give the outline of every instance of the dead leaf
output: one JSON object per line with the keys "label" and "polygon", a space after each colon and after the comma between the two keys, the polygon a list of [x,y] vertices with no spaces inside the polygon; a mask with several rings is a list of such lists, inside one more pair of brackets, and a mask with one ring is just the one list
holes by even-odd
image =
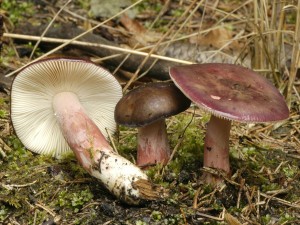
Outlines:
{"label": "dead leaf", "polygon": [[239,43],[236,40],[232,41],[233,37],[233,33],[229,28],[228,30],[225,26],[223,27],[217,28],[210,31],[205,35],[195,37],[191,37],[190,39],[190,43],[197,44],[204,46],[213,47],[218,49],[223,47],[227,43],[230,41],[231,43],[223,49],[227,50],[234,47],[238,47]]}
{"label": "dead leaf", "polygon": [[225,218],[225,220],[228,224],[229,225],[243,225],[237,220],[239,219],[237,219],[229,213],[226,212],[225,215],[224,220]]}
{"label": "dead leaf", "polygon": [[123,14],[121,18],[120,19],[121,24],[130,32],[135,33],[133,34],[138,34],[145,33],[146,31],[146,29],[136,20],[130,18],[127,14]]}
{"label": "dead leaf", "polygon": [[125,29],[132,33],[133,35],[132,37],[135,41],[144,46],[148,45],[149,43],[153,43],[158,41],[160,39],[161,35],[155,32],[151,31],[149,31],[135,19],[131,19],[128,15],[124,14],[123,15],[120,19],[121,24],[125,27]]}

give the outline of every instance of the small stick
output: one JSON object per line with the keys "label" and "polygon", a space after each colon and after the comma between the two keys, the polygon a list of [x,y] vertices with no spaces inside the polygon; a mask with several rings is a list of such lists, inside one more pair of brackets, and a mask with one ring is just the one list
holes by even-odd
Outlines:
{"label": "small stick", "polygon": [[52,216],[55,217],[56,215],[52,210],[43,205],[39,203],[35,203],[35,206],[37,206],[41,208],[47,212]]}
{"label": "small stick", "polygon": [[24,184],[15,184],[7,185],[2,183],[1,185],[5,188],[9,190],[12,190],[14,188],[21,188],[25,187],[30,186],[37,182],[37,180],[34,181],[30,183]]}
{"label": "small stick", "polygon": [[186,217],[184,212],[182,208],[180,208],[181,213],[184,221],[184,224],[187,225]]}
{"label": "small stick", "polygon": [[260,195],[271,200],[277,201],[278,202],[284,205],[295,208],[300,209],[300,205],[295,203],[292,203],[288,201],[275,197],[273,197],[263,193],[260,193]]}
{"label": "small stick", "polygon": [[[54,43],[62,43],[61,45],[54,49],[48,52],[42,56],[30,62],[31,63],[35,62],[55,52],[65,46],[69,44],[79,45],[93,47],[99,47],[112,50],[128,53],[145,56],[149,56],[149,57],[163,60],[185,64],[192,64],[192,62],[184,60],[181,60],[169,57],[153,54],[149,55],[148,53],[136,50],[122,48],[120,47],[113,46],[102,44],[93,43],[80,41],[76,41],[75,38],[71,39],[64,39],[54,38],[35,36],[10,33],[5,33],[4,32],[3,37],[7,37],[17,39],[22,39],[36,41],[40,40],[42,41]],[[6,77],[10,76],[18,72],[28,65],[27,63],[26,65],[25,65],[10,73],[6,75]]]}
{"label": "small stick", "polygon": [[6,153],[2,150],[2,147],[0,147],[0,156],[1,154],[2,158],[6,158],[7,157]]}
{"label": "small stick", "polygon": [[217,217],[206,214],[199,212],[196,213],[196,215],[197,215],[211,219],[218,221],[224,221],[224,212],[225,208],[224,207],[221,217]]}
{"label": "small stick", "polygon": [[240,206],[241,195],[244,188],[245,188],[244,184],[245,186],[245,179],[241,179],[240,184],[240,186],[238,194],[237,204],[237,208],[241,207]]}
{"label": "small stick", "polygon": [[199,187],[196,192],[194,196],[193,203],[193,208],[196,209],[197,209],[198,205],[198,198],[201,188],[202,187]]}
{"label": "small stick", "polygon": [[274,174],[278,173],[278,172],[282,166],[283,165],[287,163],[289,161],[282,161],[277,167],[274,172]]}
{"label": "small stick", "polygon": [[258,188],[257,192],[257,196],[256,205],[257,206],[256,211],[257,215],[255,216],[257,216],[257,220],[260,220],[260,201],[261,203],[260,198],[260,191]]}

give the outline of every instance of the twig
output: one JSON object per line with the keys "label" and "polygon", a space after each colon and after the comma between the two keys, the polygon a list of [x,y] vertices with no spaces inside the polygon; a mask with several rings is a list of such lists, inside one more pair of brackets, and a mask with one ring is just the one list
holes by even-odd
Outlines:
{"label": "twig", "polygon": [[287,161],[284,161],[280,162],[280,163],[277,167],[274,172],[274,174],[278,173],[278,172],[282,166],[283,165],[289,162]]}
{"label": "twig", "polygon": [[201,187],[199,187],[196,192],[193,199],[193,208],[196,209],[198,208],[198,197],[200,193],[200,190],[202,190]]}
{"label": "twig", "polygon": [[34,216],[33,225],[36,225],[37,214],[37,210],[34,211]]}
{"label": "twig", "polygon": [[[81,41],[77,41],[72,39],[63,39],[46,37],[42,37],[42,38],[38,36],[26,35],[10,33],[4,33],[3,36],[6,37],[17,39],[22,39],[35,41],[40,40],[45,42],[56,43],[62,43],[62,45],[66,46],[66,45],[71,43],[75,45],[87,46],[92,47],[99,47],[103,48],[122,52],[127,53],[136,54],[134,55],[148,56],[149,54],[145,52],[140,51],[131,49],[127,49],[119,47],[102,44],[93,43]],[[150,58],[154,58],[173,62],[185,64],[191,64],[194,62],[183,60],[177,59],[169,57],[153,54],[151,54]],[[24,66],[5,76],[10,76],[17,72],[22,68],[26,66]],[[55,51],[52,50],[50,54],[51,54]],[[34,59],[31,63],[35,61]],[[42,57],[38,58],[39,59]]]}
{"label": "twig", "polygon": [[225,209],[224,207],[221,215],[221,217],[217,217],[206,214],[200,212],[196,212],[196,216],[197,215],[211,219],[218,221],[224,221]]}
{"label": "twig", "polygon": [[245,179],[242,178],[240,182],[240,186],[238,194],[237,205],[237,206],[235,207],[240,208],[240,203],[242,192],[245,187]]}
{"label": "twig", "polygon": [[5,151],[11,152],[13,150],[2,140],[4,139],[0,138],[0,146],[4,148]]}
{"label": "twig", "polygon": [[[292,158],[299,159],[300,159],[300,155],[298,154],[287,154],[287,156]],[[299,143],[300,143],[300,142],[299,141]]]}
{"label": "twig", "polygon": [[37,206],[41,208],[47,212],[52,216],[55,217],[56,216],[55,212],[45,206],[40,203],[35,203],[35,206]]}
{"label": "twig", "polygon": [[2,147],[0,147],[0,156],[1,154],[2,158],[6,158],[7,157],[6,153],[2,150]]}
{"label": "twig", "polygon": [[30,186],[37,182],[37,180],[34,181],[30,183],[24,184],[12,184],[8,185],[1,183],[2,186],[8,190],[12,190],[14,188],[21,188],[25,187]]}
{"label": "twig", "polygon": [[[262,202],[260,200],[260,191],[258,188],[257,193],[256,206],[257,208],[256,209],[257,219],[259,222],[260,218],[260,206]],[[265,202],[262,203],[265,204]]]}
{"label": "twig", "polygon": [[288,201],[281,199],[282,198],[273,197],[263,193],[260,193],[260,195],[271,200],[277,201],[278,202],[284,205],[295,208],[300,209],[300,205],[295,203],[292,203]]}
{"label": "twig", "polygon": [[184,222],[185,225],[187,225],[187,222],[184,210],[180,207],[181,214],[183,218]]}

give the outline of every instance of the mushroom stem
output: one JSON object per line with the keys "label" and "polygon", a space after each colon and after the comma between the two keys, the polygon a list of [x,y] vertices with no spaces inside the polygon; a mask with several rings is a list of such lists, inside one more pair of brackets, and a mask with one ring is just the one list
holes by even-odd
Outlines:
{"label": "mushroom stem", "polygon": [[166,128],[165,119],[161,119],[143,127],[138,127],[138,134],[137,139],[138,137],[137,158],[137,165],[141,167],[146,167],[158,163],[166,164],[168,162],[170,155],[170,149],[168,141]]}
{"label": "mushroom stem", "polygon": [[53,99],[53,106],[56,118],[61,128],[62,133],[70,147],[75,154],[77,159],[84,169],[88,171],[93,176],[97,178],[102,182],[104,186],[116,196],[125,202],[131,204],[138,204],[142,200],[152,200],[158,198],[158,194],[152,185],[148,180],[148,177],[136,166],[126,159],[115,153],[97,126],[88,116],[79,101],[77,95],[71,92],[61,92],[63,93],[56,94]]}
{"label": "mushroom stem", "polygon": [[205,167],[209,167],[218,169],[223,170],[226,174],[230,174],[229,153],[229,140],[231,125],[231,121],[224,119],[211,115],[210,121],[208,122],[204,148],[204,161],[203,163]]}

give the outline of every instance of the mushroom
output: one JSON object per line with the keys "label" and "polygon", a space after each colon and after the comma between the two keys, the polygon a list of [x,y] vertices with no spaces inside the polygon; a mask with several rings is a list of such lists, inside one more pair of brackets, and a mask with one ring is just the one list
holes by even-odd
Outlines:
{"label": "mushroom", "polygon": [[[287,119],[289,115],[289,110],[282,95],[279,92],[267,79],[251,70],[238,65],[215,63],[209,63],[207,64],[198,64],[182,66],[177,66],[170,69],[170,74],[171,78],[179,89],[192,101],[201,108],[206,111],[211,113],[211,118],[207,125],[207,129],[204,147],[204,167],[210,167],[222,170],[228,175],[230,174],[229,153],[229,140],[231,125],[231,121],[248,122],[269,122]],[[219,183],[219,179],[207,174],[206,179],[207,183],[214,183]]]}
{"label": "mushroom", "polygon": [[105,129],[114,132],[116,126],[113,116],[114,107],[122,95],[121,87],[114,77],[106,70],[87,60],[71,58],[49,58],[31,64],[22,70],[13,81],[11,92],[11,120],[17,136],[28,149],[40,154],[46,154],[59,157],[65,152],[71,149],[79,162],[88,173],[99,179],[108,190],[123,201],[130,204],[138,204],[143,200],[156,199],[158,194],[144,173],[132,163],[119,155],[112,149],[105,137]]}
{"label": "mushroom", "polygon": [[170,155],[170,149],[166,129],[165,118],[172,116],[181,112],[188,108],[190,105],[191,101],[181,93],[179,89],[171,82],[155,82],[141,86],[130,91],[117,103],[115,110],[115,121],[119,124],[131,127],[138,127],[137,143],[137,165],[141,167],[146,167],[158,163],[165,164],[168,162]]}

